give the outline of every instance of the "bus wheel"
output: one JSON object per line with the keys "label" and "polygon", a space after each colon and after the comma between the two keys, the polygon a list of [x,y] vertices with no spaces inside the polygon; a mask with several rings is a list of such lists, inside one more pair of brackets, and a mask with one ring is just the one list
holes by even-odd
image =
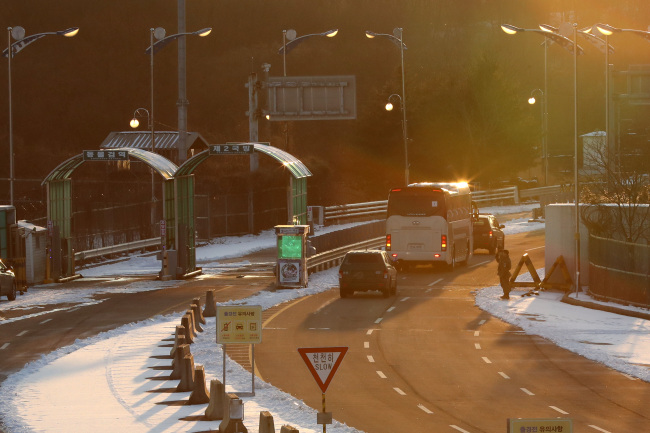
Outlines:
{"label": "bus wheel", "polygon": [[451,262],[449,265],[449,269],[453,271],[456,266],[456,255],[455,246],[452,250],[451,258]]}

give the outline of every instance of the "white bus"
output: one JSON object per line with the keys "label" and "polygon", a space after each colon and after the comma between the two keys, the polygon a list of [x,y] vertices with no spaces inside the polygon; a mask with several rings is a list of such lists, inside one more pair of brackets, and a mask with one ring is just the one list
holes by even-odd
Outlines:
{"label": "white bus", "polygon": [[411,265],[422,263],[445,263],[453,268],[458,263],[466,264],[473,250],[473,227],[471,193],[467,183],[424,182],[411,184],[407,187],[395,188],[390,191],[388,200],[386,230],[386,249],[399,269],[404,270]]}

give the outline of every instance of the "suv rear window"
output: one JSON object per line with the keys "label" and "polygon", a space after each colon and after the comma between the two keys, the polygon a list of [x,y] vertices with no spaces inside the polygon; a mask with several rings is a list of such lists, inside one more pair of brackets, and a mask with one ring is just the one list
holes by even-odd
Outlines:
{"label": "suv rear window", "polygon": [[373,253],[356,253],[352,254],[347,254],[344,260],[344,264],[381,264],[383,261],[381,254]]}

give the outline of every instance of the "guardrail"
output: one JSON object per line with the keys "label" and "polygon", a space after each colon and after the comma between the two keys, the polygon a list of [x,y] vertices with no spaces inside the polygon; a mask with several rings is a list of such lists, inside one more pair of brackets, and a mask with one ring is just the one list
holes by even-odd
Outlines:
{"label": "guardrail", "polygon": [[118,254],[145,248],[149,247],[160,246],[161,242],[160,236],[156,238],[146,239],[142,240],[95,249],[78,252],[74,254],[75,261],[90,259],[114,254]]}
{"label": "guardrail", "polygon": [[515,187],[507,187],[498,189],[481,191],[472,191],[472,201],[478,203],[489,203],[496,202],[511,201],[515,204],[519,204],[519,198],[518,189],[515,185]]}
{"label": "guardrail", "polygon": [[381,248],[385,243],[385,238],[384,236],[340,247],[332,250],[317,254],[307,259],[307,268],[309,273],[321,271],[339,265],[342,259],[348,251],[360,249],[370,249]]}
{"label": "guardrail", "polygon": [[362,217],[365,218],[372,217],[377,218],[386,217],[387,205],[387,200],[381,201],[366,202],[358,203],[330,206],[324,207],[324,221],[326,225],[340,222],[342,220],[348,220]]}

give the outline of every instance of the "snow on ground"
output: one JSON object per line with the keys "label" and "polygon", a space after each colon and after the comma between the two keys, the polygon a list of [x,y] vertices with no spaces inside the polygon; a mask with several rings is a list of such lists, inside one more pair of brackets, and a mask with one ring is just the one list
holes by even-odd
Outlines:
{"label": "snow on ground", "polygon": [[[27,365],[19,372],[7,378],[0,388],[3,400],[0,410],[7,432],[83,432],[87,431],[174,432],[218,430],[219,422],[183,421],[179,419],[203,415],[206,405],[177,406],[169,403],[187,398],[189,393],[150,392],[157,389],[175,386],[179,381],[149,380],[154,376],[165,376],[170,372],[149,368],[169,364],[170,360],[157,360],[149,357],[168,353],[170,349],[158,347],[163,339],[169,338],[181,318],[177,315],[158,317],[118,328],[54,351]],[[650,381],[650,321],[560,303],[561,293],[541,292],[539,296],[529,297],[512,296],[508,302],[499,299],[501,287],[476,288],[476,306],[507,322],[522,328],[526,333],[539,335],[567,349],[627,374],[630,378]],[[260,411],[267,410],[273,414],[276,427],[289,424],[306,433],[321,431],[316,422],[316,412],[300,401],[256,378],[255,397],[245,397],[245,425],[251,433],[257,432]],[[62,304],[61,309],[96,302],[92,296],[102,292],[155,290],[177,282],[133,282],[126,279],[107,279],[106,289],[61,289],[54,285],[44,285],[32,288],[14,302],[0,302],[0,311],[30,309],[35,310],[47,304]],[[197,249],[197,256],[218,269],[219,261],[275,246],[272,230],[259,235],[222,239]],[[240,302],[266,308],[300,297],[328,290],[337,284],[337,268],[310,275],[308,288],[262,293]],[[205,366],[207,379],[222,379],[222,349],[214,343],[215,318],[207,318],[208,323],[191,348],[196,363]],[[134,255],[131,259],[81,271],[87,278],[142,273],[143,267],[157,272],[160,263],[154,259]],[[251,392],[251,375],[237,364],[227,359],[227,392]],[[509,234],[545,228],[543,223],[518,219],[507,222],[505,232]],[[504,208],[483,208],[481,212],[499,215],[529,210],[531,205]],[[352,433],[356,430],[335,421],[327,430],[334,433]],[[578,298],[585,301],[588,297],[581,293]],[[0,319],[0,328],[9,321]],[[29,314],[48,314],[44,311]]]}

